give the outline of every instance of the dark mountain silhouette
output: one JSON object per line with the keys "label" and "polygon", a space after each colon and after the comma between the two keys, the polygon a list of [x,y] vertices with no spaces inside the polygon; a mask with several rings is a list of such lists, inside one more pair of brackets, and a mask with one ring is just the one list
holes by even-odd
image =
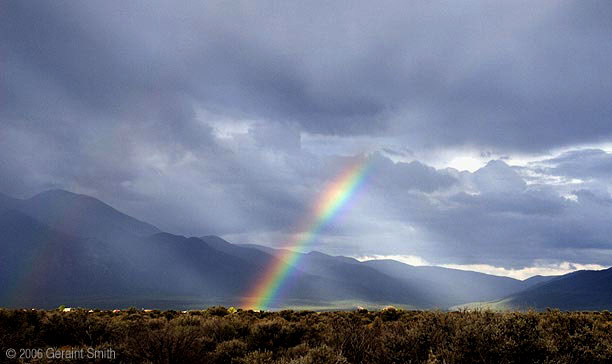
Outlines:
{"label": "dark mountain silhouette", "polygon": [[[382,284],[376,278],[385,276],[387,280],[391,277],[401,282],[403,287],[409,287],[411,293],[421,298],[419,301],[420,307],[433,307],[446,308],[468,302],[492,300],[511,294],[553,278],[540,276],[524,281],[506,277],[502,277],[476,272],[439,267],[427,266],[413,266],[392,260],[374,260],[362,262],[352,258],[340,256],[331,256],[317,252],[303,254],[300,260],[300,269],[312,274],[337,277],[345,282],[353,280],[362,280],[374,286]],[[279,255],[284,251],[253,244],[245,244],[241,246],[253,248],[275,255]]]}
{"label": "dark mountain silhouette", "polygon": [[545,276],[537,275],[526,279],[522,282],[525,282],[526,286],[526,288],[529,288],[542,283],[547,282],[553,279],[559,277],[557,276]]}
{"label": "dark mountain silhouette", "polygon": [[427,287],[428,293],[440,306],[445,308],[463,303],[492,300],[510,294],[515,293],[531,286],[552,278],[553,277],[541,277],[537,279],[521,281],[512,278],[496,276],[477,272],[430,266],[413,266],[390,260],[371,260],[363,263],[389,275],[423,287]]}
{"label": "dark mountain silhouette", "polygon": [[[434,307],[437,303],[430,301],[416,286],[410,286],[399,280],[365,266],[355,259],[344,257],[335,257],[317,252],[313,252],[306,254],[301,254],[299,260],[299,270],[293,274],[286,285],[290,287],[294,285],[294,281],[305,274],[312,277],[326,278],[325,286],[330,288],[324,296],[320,293],[322,286],[316,289],[323,300],[347,300],[351,299],[364,301],[402,303],[417,307]],[[271,262],[281,256],[285,251],[253,245],[234,245],[214,235],[202,238],[212,246],[225,252],[239,256],[252,262],[266,266]]]}
{"label": "dark mountain silhouette", "polygon": [[314,275],[333,278],[337,283],[336,292],[354,293],[357,298],[366,301],[397,303],[404,303],[415,307],[432,308],[437,306],[437,302],[433,301],[422,287],[417,284],[412,284],[393,277],[367,266],[352,258],[331,256],[318,252],[311,252],[306,254],[301,254],[299,260],[299,266],[302,271]]}
{"label": "dark mountain silhouette", "polygon": [[257,273],[255,269],[244,261],[211,248],[201,240],[162,233],[143,238],[123,238],[112,243],[92,238],[75,237],[53,229],[19,211],[11,210],[0,214],[0,285],[3,295],[0,305],[52,307],[56,304],[74,302],[95,304],[102,300],[128,302],[137,297],[157,297],[206,296],[211,297],[236,296],[246,288],[245,278]]}
{"label": "dark mountain silhouette", "polygon": [[[102,308],[136,306],[165,308],[202,307],[218,304],[238,305],[269,268],[286,258],[286,251],[254,245],[234,245],[217,236],[187,237],[161,232],[155,227],[124,214],[96,199],[55,189],[23,201],[0,194],[0,306],[23,307],[55,307],[60,304],[102,307]],[[395,304],[418,308],[444,308],[476,301],[491,301],[504,297],[499,303],[511,307],[557,307],[565,309],[595,309],[608,308],[612,299],[612,271],[592,272],[578,272],[559,277],[533,277],[524,281],[473,272],[437,267],[416,267],[390,260],[360,262],[352,258],[311,252],[298,254],[298,269],[292,269],[271,306],[348,307],[359,304]]]}
{"label": "dark mountain silhouette", "polygon": [[262,267],[266,267],[273,263],[276,259],[273,255],[257,249],[252,249],[229,243],[225,240],[217,236],[212,235],[199,238],[207,243],[211,247],[217,250],[240,258],[251,263]]}
{"label": "dark mountain silhouette", "polygon": [[185,297],[190,297],[191,301],[212,304],[237,297],[248,289],[249,277],[260,275],[260,269],[241,259],[213,249],[200,239],[161,233],[142,238],[124,238],[111,244],[98,239],[74,237],[50,228],[36,220],[18,211],[12,210],[0,214],[0,292],[0,306],[23,307],[56,307],[60,304],[81,305],[101,307],[117,304],[124,306],[157,300],[169,302],[170,307]]}
{"label": "dark mountain silhouette", "polygon": [[[213,241],[212,245],[200,238],[179,236],[167,233],[158,233],[149,237],[122,241],[117,251],[128,259],[133,269],[133,274],[142,282],[149,282],[148,291],[164,297],[170,295],[195,296],[212,300],[239,303],[240,299],[264,273],[267,264],[277,259],[271,256],[264,256],[255,251],[240,251],[244,248],[231,249],[231,244],[218,237],[206,237],[208,241]],[[317,277],[298,271],[286,293],[292,299],[321,300],[327,297],[337,298],[333,281],[325,277]]]}
{"label": "dark mountain silhouette", "polygon": [[8,210],[15,209],[22,201],[22,200],[10,197],[1,193],[0,194],[0,212]]}
{"label": "dark mountain silhouette", "polygon": [[[210,244],[203,240],[164,233],[158,233],[145,237],[134,237],[127,233],[111,242],[95,238],[76,237],[54,229],[21,211],[7,210],[0,217],[1,278],[0,286],[5,294],[0,298],[0,305],[18,307],[26,306],[51,307],[61,304],[96,306],[101,307],[116,304],[123,305],[156,302],[167,307],[182,306],[186,302],[202,306],[224,302],[238,304],[241,298],[260,278],[269,264],[277,258],[257,250],[235,246],[217,237],[206,237]],[[374,300],[382,302],[404,302],[417,305],[418,297],[411,297],[404,289],[394,290],[402,286],[401,282],[389,283],[387,288],[378,287],[368,290],[364,283],[343,284],[342,279],[311,274],[295,270],[277,299],[312,303],[339,300]]]}
{"label": "dark mountain silhouette", "polygon": [[122,290],[128,294],[127,287],[122,287],[117,277],[120,271],[111,265],[112,259],[109,248],[105,243],[91,239],[73,237],[52,229],[18,211],[12,210],[0,213],[0,283],[1,305],[25,306],[34,305],[45,307],[56,302],[59,297],[74,295],[74,291],[83,296],[98,296]]}
{"label": "dark mountain silhouette", "polygon": [[[126,239],[110,244],[96,239],[76,238],[54,230],[17,211],[8,211],[0,217],[0,246],[2,250],[0,287],[5,294],[0,299],[0,306],[21,307],[56,307],[61,304],[106,307],[142,305],[160,307],[201,307],[222,303],[238,305],[241,298],[264,273],[264,266],[212,248],[202,239],[159,233],[143,238]],[[273,305],[297,302],[312,304],[341,300],[355,300],[385,302],[409,302],[416,305],[416,298],[408,296],[403,290],[394,291],[402,283],[384,288],[367,289],[364,285],[345,285],[335,277],[326,277],[295,271],[288,279],[285,288]],[[270,261],[277,259],[271,256],[262,257],[259,251],[244,252]]]}
{"label": "dark mountain silhouette", "polygon": [[20,203],[18,209],[27,215],[32,217],[53,229],[72,235],[86,237],[110,240],[126,236],[146,236],[159,232],[158,228],[120,212],[99,200],[85,195],[76,194],[62,190],[51,190],[37,195]]}
{"label": "dark mountain silhouette", "polygon": [[517,308],[521,309],[532,308],[540,310],[548,308],[558,308],[562,310],[612,310],[612,268],[599,271],[579,271],[560,276],[509,296],[504,299],[494,303],[494,305],[503,308]]}

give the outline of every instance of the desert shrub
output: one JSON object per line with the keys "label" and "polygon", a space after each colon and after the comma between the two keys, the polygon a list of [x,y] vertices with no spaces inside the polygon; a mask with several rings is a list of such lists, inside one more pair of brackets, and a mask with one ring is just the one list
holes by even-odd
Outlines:
{"label": "desert shrub", "polygon": [[381,331],[383,324],[379,317],[370,323],[368,319],[353,313],[345,314],[342,313],[332,317],[332,332],[326,335],[329,339],[324,343],[329,346],[336,349],[346,357],[350,363],[366,363],[377,362],[381,354]]}
{"label": "desert shrub", "polygon": [[109,341],[114,334],[112,327],[108,327],[110,322],[94,315],[89,314],[84,310],[78,310],[69,312],[49,312],[41,321],[39,336],[47,345],[56,347],[63,346],[94,346],[102,344]]}
{"label": "desert shrub", "polygon": [[0,309],[0,346],[2,350],[0,354],[5,352],[6,349],[20,347],[20,345],[25,345],[22,347],[36,347],[43,344],[44,342],[39,335],[42,320],[46,314],[45,312],[26,310],[28,311],[18,310],[6,310]]}
{"label": "desert shrub", "polygon": [[394,322],[387,325],[381,336],[381,348],[379,354],[385,356],[390,364],[397,363],[422,362],[427,359],[430,350],[431,344],[426,331],[416,323]]}
{"label": "desert shrub", "polygon": [[347,364],[454,363],[612,363],[612,315],[608,312],[564,312],[552,310],[545,312],[518,312],[496,313],[485,311],[468,312],[410,311],[399,310],[315,313],[290,311],[272,312],[237,311],[230,313],[219,306],[207,310],[186,314],[170,311],[151,311],[130,310],[120,312],[76,310],[70,312],[21,310],[0,310],[0,346],[4,351],[8,348],[87,347],[111,348],[117,352],[118,363],[302,364],[323,363]]}
{"label": "desert shrub", "polygon": [[175,318],[178,314],[178,312],[174,310],[167,310],[169,311],[165,311],[161,314],[169,321]]}
{"label": "desert shrub", "polygon": [[380,316],[382,320],[386,322],[389,321],[394,321],[398,319],[401,315],[400,311],[395,308],[391,306],[388,306],[390,307],[386,307],[381,313]]}
{"label": "desert shrub", "polygon": [[229,318],[210,317],[204,319],[201,323],[202,329],[204,334],[212,338],[217,343],[230,340],[236,338],[240,338],[246,336],[249,330],[249,324],[239,319]]}
{"label": "desert shrub", "polygon": [[324,345],[313,349],[309,350],[306,355],[297,358],[291,359],[281,359],[277,364],[350,364],[347,360],[343,355],[329,347]]}
{"label": "desert shrub", "polygon": [[248,353],[247,348],[247,344],[241,340],[237,339],[226,341],[218,344],[212,357],[211,363],[225,364],[226,363],[241,363],[244,356]]}
{"label": "desert shrub", "polygon": [[230,313],[225,307],[217,306],[213,306],[215,307],[211,307],[206,310],[206,314],[213,316],[218,316],[222,317],[227,315]]}
{"label": "desert shrub", "polygon": [[273,353],[268,351],[254,351],[249,353],[243,358],[238,362],[241,364],[276,364]]}
{"label": "desert shrub", "polygon": [[522,363],[531,361],[534,362],[543,362],[546,357],[546,353],[543,338],[538,328],[539,320],[538,313],[530,311],[526,313],[508,313],[503,315],[500,323],[501,335],[503,340],[497,349],[506,356],[505,362],[509,362]]}
{"label": "desert shrub", "polygon": [[306,328],[302,325],[287,321],[279,317],[271,320],[265,320],[255,323],[251,328],[249,336],[249,343],[251,348],[262,350],[268,350],[273,351],[282,348],[286,348],[298,345],[306,332]]}
{"label": "desert shrub", "polygon": [[123,351],[136,362],[149,362],[170,364],[175,363],[208,363],[209,354],[215,347],[213,340],[203,334],[200,326],[186,325],[184,320],[176,320],[169,322],[163,319],[154,319],[147,322],[134,324],[125,329],[129,333],[125,338],[125,346]]}

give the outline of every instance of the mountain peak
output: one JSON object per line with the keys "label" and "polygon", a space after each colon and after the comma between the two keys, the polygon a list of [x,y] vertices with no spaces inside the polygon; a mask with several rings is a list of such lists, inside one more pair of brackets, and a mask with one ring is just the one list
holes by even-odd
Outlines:
{"label": "mountain peak", "polygon": [[121,212],[96,198],[59,189],[53,189],[38,194],[29,199],[25,200],[20,208],[21,211],[54,229],[76,236],[101,238],[102,239],[113,239],[125,236],[145,236],[160,232],[157,228],[149,224],[136,219]]}

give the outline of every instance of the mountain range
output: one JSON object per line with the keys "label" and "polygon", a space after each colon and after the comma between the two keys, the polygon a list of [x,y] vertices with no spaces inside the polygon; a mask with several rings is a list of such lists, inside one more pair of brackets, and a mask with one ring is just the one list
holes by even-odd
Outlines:
{"label": "mountain range", "polygon": [[[18,199],[0,194],[0,307],[29,307],[52,308],[60,305],[108,308],[135,306],[142,307],[187,309],[216,305],[240,305],[244,295],[255,285],[268,267],[284,257],[282,251],[263,246],[232,244],[217,236],[187,237],[164,232],[152,225],[127,215],[92,197],[59,190],[51,190],[27,199]],[[356,306],[377,307],[389,304],[418,309],[467,307],[474,302],[486,302],[489,307],[521,309],[555,307],[568,310],[599,310],[612,308],[612,270],[594,271],[580,271],[556,277],[533,277],[524,281],[475,272],[429,266],[413,266],[390,260],[374,260],[362,262],[349,257],[333,256],[314,251],[300,254],[298,267],[293,269],[280,295],[271,304],[272,308],[348,309]]]}

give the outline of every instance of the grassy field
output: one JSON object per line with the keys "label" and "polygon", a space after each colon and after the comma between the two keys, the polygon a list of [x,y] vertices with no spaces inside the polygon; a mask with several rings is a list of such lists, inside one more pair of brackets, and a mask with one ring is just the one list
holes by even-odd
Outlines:
{"label": "grassy field", "polygon": [[119,312],[79,310],[69,312],[32,310],[0,310],[0,362],[5,361],[7,350],[52,353],[93,349],[102,353],[111,349],[115,358],[86,359],[62,359],[41,357],[21,362],[54,363],[108,362],[117,363],[300,364],[385,363],[612,363],[612,315],[608,312],[509,312],[473,311],[444,312],[438,311],[410,311],[392,308],[379,311],[323,312],[300,311],[256,312],[215,307],[204,310],[183,312],[171,311],[145,311],[134,309]]}

